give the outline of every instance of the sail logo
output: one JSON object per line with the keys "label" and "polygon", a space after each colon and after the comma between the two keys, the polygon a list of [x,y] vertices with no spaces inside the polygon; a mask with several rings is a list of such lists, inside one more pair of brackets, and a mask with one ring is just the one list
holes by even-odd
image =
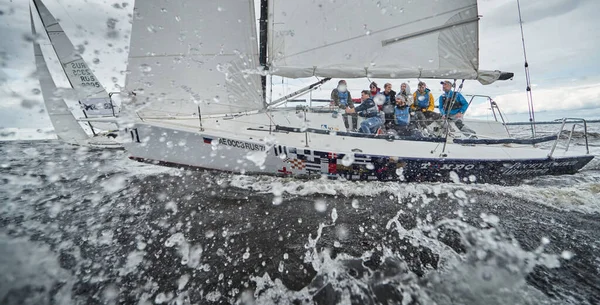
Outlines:
{"label": "sail logo", "polygon": [[475,164],[440,164],[428,162],[421,164],[421,169],[427,169],[448,170],[471,170],[475,168]]}
{"label": "sail logo", "polygon": [[276,37],[281,37],[288,36],[293,37],[295,34],[294,30],[279,30],[281,31],[276,31],[275,34]]}
{"label": "sail logo", "polygon": [[244,149],[255,151],[265,151],[266,149],[264,145],[254,143],[250,143],[236,140],[220,138],[218,143],[222,145],[229,146]]}
{"label": "sail logo", "polygon": [[504,175],[527,174],[544,174],[548,172],[551,168],[560,167],[569,167],[574,166],[580,161],[573,161],[550,162],[544,163],[524,163],[518,162],[506,167],[502,172]]}

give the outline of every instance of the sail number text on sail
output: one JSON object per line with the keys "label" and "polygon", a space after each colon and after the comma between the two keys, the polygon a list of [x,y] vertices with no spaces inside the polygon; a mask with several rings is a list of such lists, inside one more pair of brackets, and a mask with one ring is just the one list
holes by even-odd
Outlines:
{"label": "sail number text on sail", "polygon": [[101,85],[93,75],[91,71],[90,71],[85,63],[77,62],[73,62],[65,65],[65,70],[69,71],[70,75],[77,77],[81,82],[81,86],[86,86],[95,87],[99,88]]}

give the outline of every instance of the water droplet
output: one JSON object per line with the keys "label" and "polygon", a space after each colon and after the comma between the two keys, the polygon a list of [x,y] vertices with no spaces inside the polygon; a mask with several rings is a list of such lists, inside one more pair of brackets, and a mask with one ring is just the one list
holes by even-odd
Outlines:
{"label": "water droplet", "polygon": [[338,214],[336,208],[333,208],[331,214],[332,221],[335,223],[338,218]]}
{"label": "water droplet", "polygon": [[141,64],[139,67],[140,70],[145,73],[149,72],[153,69],[147,64]]}
{"label": "water droplet", "polygon": [[101,61],[97,58],[94,58],[92,62],[95,64],[99,64],[100,62]]}
{"label": "water droplet", "polygon": [[354,156],[353,154],[345,154],[342,160],[342,164],[347,167],[352,165],[354,162],[355,161]]}
{"label": "water droplet", "polygon": [[397,168],[396,171],[395,170],[397,176],[399,177],[400,181],[404,181],[405,179],[404,175],[403,174],[404,168]]}
{"label": "water droplet", "polygon": [[346,54],[345,55],[346,60],[350,60],[352,57],[352,55],[348,53]]}
{"label": "water droplet", "polygon": [[357,199],[353,199],[351,203],[352,207],[355,209],[356,209],[360,208],[359,201]]}
{"label": "water droplet", "polygon": [[284,265],[283,261],[280,261],[278,268],[278,270],[281,274],[284,270]]}
{"label": "water droplet", "polygon": [[250,253],[249,252],[245,252],[242,257],[244,260],[248,259],[250,257]]}
{"label": "water droplet", "polygon": [[568,260],[572,258],[574,256],[572,252],[568,251],[564,251],[561,253],[561,257],[566,260]]}
{"label": "water droplet", "polygon": [[216,9],[220,12],[224,11],[224,9],[220,6]]}
{"label": "water droplet", "polygon": [[368,29],[365,33],[365,35],[370,35],[371,33],[370,29],[369,31]]}
{"label": "water droplet", "polygon": [[167,9],[165,8],[161,8],[161,12],[163,13],[167,13]]}
{"label": "water droplet", "polygon": [[226,67],[223,65],[219,63],[219,64],[216,65],[217,72],[218,71],[222,73],[225,73],[226,71]]}
{"label": "water droplet", "polygon": [[180,22],[181,21],[181,17],[179,16],[175,16],[175,20],[178,22]]}
{"label": "water droplet", "polygon": [[38,103],[37,101],[24,99],[24,100],[21,101],[21,105],[23,108],[30,109],[34,108]]}
{"label": "water droplet", "polygon": [[37,88],[33,88],[31,92],[36,95],[37,95],[41,93],[41,90]]}
{"label": "water droplet", "polygon": [[118,81],[119,80],[115,77],[112,77],[111,79],[113,83],[117,83]]}
{"label": "water droplet", "polygon": [[327,203],[323,200],[317,200],[314,202],[315,210],[317,210],[319,212],[325,212],[327,209]]}
{"label": "water droplet", "polygon": [[336,241],[334,243],[334,247],[338,248],[342,247],[341,246],[340,242]]}

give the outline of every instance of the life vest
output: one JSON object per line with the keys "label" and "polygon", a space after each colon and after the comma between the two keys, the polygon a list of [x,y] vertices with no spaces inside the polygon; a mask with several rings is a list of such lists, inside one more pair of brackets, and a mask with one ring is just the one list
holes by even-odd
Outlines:
{"label": "life vest", "polygon": [[395,121],[396,125],[401,126],[408,126],[410,122],[410,117],[409,108],[408,106],[405,106],[401,107],[395,107]]}
{"label": "life vest", "polygon": [[348,91],[340,92],[338,90],[338,96],[340,104],[344,106],[348,106]]}
{"label": "life vest", "polygon": [[[427,90],[422,94],[418,91],[415,92],[416,98],[416,100],[414,102],[415,107],[418,109],[426,109],[429,107],[430,101],[430,94],[428,90]],[[423,97],[422,99],[419,97]]]}
{"label": "life vest", "polygon": [[450,105],[452,102],[453,97],[455,93],[452,91],[451,91],[447,93],[444,93],[444,104],[443,102],[444,111],[448,112],[448,113],[452,111],[453,110],[460,109],[462,108],[462,104],[456,99],[454,101],[452,105],[451,109],[449,109]]}

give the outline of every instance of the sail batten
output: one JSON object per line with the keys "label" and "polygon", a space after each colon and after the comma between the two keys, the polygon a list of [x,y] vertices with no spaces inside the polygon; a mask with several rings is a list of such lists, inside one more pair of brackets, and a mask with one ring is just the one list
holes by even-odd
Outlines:
{"label": "sail batten", "polygon": [[478,47],[478,19],[477,0],[439,1],[435,0],[413,1],[390,0],[384,3],[358,0],[305,2],[289,0],[279,0],[271,6],[270,37],[270,73],[280,76],[294,78],[317,76],[321,77],[352,78],[366,77],[389,78],[439,78],[478,79],[483,83],[490,83],[492,73],[485,72],[486,80],[480,79]]}

